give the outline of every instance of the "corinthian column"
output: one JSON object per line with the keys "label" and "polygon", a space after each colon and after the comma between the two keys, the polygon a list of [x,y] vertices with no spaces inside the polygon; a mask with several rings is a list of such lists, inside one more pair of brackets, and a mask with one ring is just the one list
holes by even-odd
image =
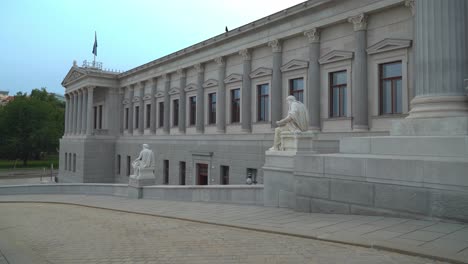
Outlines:
{"label": "corinthian column", "polygon": [[94,87],[87,87],[88,91],[87,110],[87,123],[86,134],[88,135],[92,135],[94,127],[93,126],[94,119],[93,118],[93,113],[94,115],[93,108],[93,97]]}
{"label": "corinthian column", "polygon": [[77,123],[76,134],[81,134],[81,130],[82,114],[83,95],[83,94],[81,89],[77,91],[78,100],[77,113]]}
{"label": "corinthian column", "polygon": [[415,98],[411,102],[411,110],[408,118],[419,118],[468,116],[468,103],[463,81],[468,77],[467,42],[468,20],[467,9],[467,0],[420,0],[415,2],[415,23],[416,49],[415,58],[416,70],[415,74],[416,80]]}
{"label": "corinthian column", "polygon": [[68,118],[70,103],[69,95],[67,94],[65,94],[65,106],[64,127],[64,136],[67,135],[68,135],[68,124],[69,118]]}
{"label": "corinthian column", "polygon": [[244,49],[238,53],[242,56],[243,62],[243,73],[242,86],[241,111],[242,115],[241,120],[241,127],[243,132],[251,132],[252,126],[252,122],[251,120],[252,116],[252,112],[251,105],[252,107],[251,88],[251,81],[250,77],[251,69],[251,57],[248,49]]}
{"label": "corinthian column", "polygon": [[312,29],[304,32],[304,34],[307,38],[309,43],[309,63],[307,83],[307,98],[309,114],[309,125],[311,130],[320,131],[320,72],[320,66],[318,61],[320,56],[320,37],[319,32],[317,28]]}
{"label": "corinthian column", "polygon": [[[281,120],[282,116],[282,108],[283,110],[282,103],[282,74],[280,68],[282,64],[282,53],[281,44],[279,40],[273,40],[268,43],[268,46],[272,47],[273,57],[272,85],[271,92],[271,117],[272,127],[276,127],[276,121]],[[245,74],[242,78],[246,78]]]}
{"label": "corinthian column", "polygon": [[128,131],[126,131],[130,134],[133,134],[134,122],[133,123],[134,109],[134,101],[133,103],[134,95],[134,85],[130,85],[129,88],[129,112],[128,119],[129,117],[128,124]]}
{"label": "corinthian column", "polygon": [[164,133],[169,134],[170,132],[170,97],[169,93],[171,80],[170,82],[170,74],[166,74],[164,78],[165,78],[164,100],[164,112],[163,129]]}
{"label": "corinthian column", "polygon": [[199,63],[194,66],[197,72],[197,87],[196,108],[196,131],[199,133],[204,133],[204,91],[203,87],[204,77],[204,67],[203,65]]}
{"label": "corinthian column", "polygon": [[218,86],[216,100],[216,120],[217,132],[220,133],[225,133],[226,122],[225,117],[226,115],[225,110],[226,112],[225,95],[225,87],[224,80],[225,76],[226,64],[223,57],[219,57],[214,59],[217,64],[218,68]]}
{"label": "corinthian column", "polygon": [[367,45],[367,15],[363,14],[348,18],[348,21],[353,24],[355,44],[355,51],[353,63],[352,80],[352,93],[353,115],[353,130],[360,131],[364,131],[368,130],[368,96],[367,73],[367,55],[366,51]]}
{"label": "corinthian column", "polygon": [[155,134],[156,132],[156,108],[157,108],[155,95],[157,91],[157,78],[151,78],[150,80],[149,78],[148,84],[151,88],[151,109],[150,124],[150,128],[151,134]]}
{"label": "corinthian column", "polygon": [[73,99],[74,97],[73,104],[73,128],[72,132],[73,134],[77,134],[77,123],[78,101],[78,94],[76,90],[73,94]]}
{"label": "corinthian column", "polygon": [[140,92],[139,95],[140,99],[139,104],[140,113],[139,114],[139,118],[138,123],[139,121],[138,133],[142,135],[144,134],[145,123],[144,125],[145,118],[144,115],[146,115],[146,112],[144,108],[144,101],[143,99],[145,91],[145,83],[144,81],[139,83]]}
{"label": "corinthian column", "polygon": [[180,69],[176,71],[179,75],[180,96],[179,101],[178,126],[180,134],[181,133],[185,133],[186,129],[186,124],[185,120],[186,112],[185,114],[186,104],[185,88],[186,84],[186,74],[185,69]]}
{"label": "corinthian column", "polygon": [[88,95],[87,90],[85,87],[82,91],[82,95],[83,99],[82,101],[81,120],[81,129],[80,134],[83,134],[83,136],[86,132],[86,127],[87,121],[86,123],[87,117],[87,97]]}

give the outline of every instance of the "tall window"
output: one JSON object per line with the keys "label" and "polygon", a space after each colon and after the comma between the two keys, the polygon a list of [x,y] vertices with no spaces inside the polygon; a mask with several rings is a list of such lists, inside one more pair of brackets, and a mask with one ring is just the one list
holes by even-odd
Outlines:
{"label": "tall window", "polygon": [[179,101],[180,100],[177,99],[173,100],[173,113],[172,122],[173,126],[178,126],[178,122],[179,122],[178,118],[179,110]]}
{"label": "tall window", "polygon": [[131,157],[129,156],[127,156],[126,169],[126,175],[129,176],[130,176],[131,170]]}
{"label": "tall window", "polygon": [[388,63],[379,65],[380,83],[380,114],[395,114],[402,113],[402,64],[400,60],[396,62]]}
{"label": "tall window", "polygon": [[158,127],[163,127],[164,125],[164,102],[159,102],[159,114]]}
{"label": "tall window", "polygon": [[146,107],[146,128],[150,128],[151,122],[151,104],[147,104]]}
{"label": "tall window", "polygon": [[74,153],[73,156],[73,172],[76,172],[76,153]]}
{"label": "tall window", "polygon": [[93,121],[94,127],[93,125],[94,129],[97,129],[97,124],[98,110],[96,105],[94,108],[93,106],[93,110],[94,122]]}
{"label": "tall window", "polygon": [[139,127],[139,106],[136,106],[135,109],[135,128],[138,129]]}
{"label": "tall window", "polygon": [[229,166],[227,166],[221,165],[221,184],[224,185],[228,185],[229,183]]}
{"label": "tall window", "polygon": [[72,154],[71,153],[67,154],[69,155],[68,162],[69,162],[68,166],[68,170],[71,171],[72,171]]}
{"label": "tall window", "polygon": [[235,89],[231,90],[231,123],[236,123],[240,122],[240,89]]}
{"label": "tall window", "polygon": [[102,129],[102,119],[103,113],[102,109],[103,111],[103,107],[101,104],[99,107],[99,127],[97,128]]}
{"label": "tall window", "polygon": [[68,161],[68,153],[65,153],[65,170],[69,169],[68,168],[68,163],[67,165]]}
{"label": "tall window", "polygon": [[164,160],[163,163],[163,184],[169,184],[169,160]]}
{"label": "tall window", "polygon": [[117,155],[117,165],[116,163],[117,167],[117,174],[120,175],[121,171],[121,155]]}
{"label": "tall window", "polygon": [[251,168],[247,168],[247,178],[250,178],[253,184],[256,184],[257,182],[257,169]]}
{"label": "tall window", "polygon": [[304,102],[303,98],[304,86],[304,82],[303,78],[295,78],[297,79],[293,79],[289,80],[289,94],[294,96],[296,99],[297,100],[303,103]]}
{"label": "tall window", "polygon": [[129,127],[129,108],[125,108],[125,129],[128,129]]}
{"label": "tall window", "polygon": [[269,85],[267,84],[262,84],[257,86],[257,121],[266,121],[268,120],[269,112]]}
{"label": "tall window", "polygon": [[189,125],[195,125],[196,121],[196,96],[191,96],[193,97],[189,97]]}
{"label": "tall window", "polygon": [[347,99],[347,71],[341,71],[337,72],[330,73],[329,79],[330,87],[330,117],[346,117]]}
{"label": "tall window", "polygon": [[208,95],[208,102],[209,100],[208,107],[208,124],[215,124],[216,122],[216,93],[211,93],[209,94]]}
{"label": "tall window", "polygon": [[180,163],[179,161],[179,169],[180,181],[180,185],[186,185],[186,163],[185,161],[181,161]]}

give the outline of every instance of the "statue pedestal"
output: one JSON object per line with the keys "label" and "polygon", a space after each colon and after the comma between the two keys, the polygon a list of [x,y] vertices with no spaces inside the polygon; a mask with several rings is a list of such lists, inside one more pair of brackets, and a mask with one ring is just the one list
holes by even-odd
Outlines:
{"label": "statue pedestal", "polygon": [[283,147],[283,151],[297,152],[304,151],[312,151],[313,147],[314,141],[317,137],[317,132],[308,131],[297,133],[290,132],[286,131],[281,133],[281,146]]}
{"label": "statue pedestal", "polygon": [[144,168],[139,170],[139,175],[131,175],[129,179],[128,194],[128,198],[140,199],[142,198],[143,192],[142,187],[144,186],[148,186],[155,185],[155,181],[156,179],[154,173],[154,168]]}

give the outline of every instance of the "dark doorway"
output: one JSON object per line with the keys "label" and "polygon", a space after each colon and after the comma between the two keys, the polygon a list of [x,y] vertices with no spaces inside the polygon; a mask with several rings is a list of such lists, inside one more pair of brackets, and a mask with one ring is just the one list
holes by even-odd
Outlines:
{"label": "dark doorway", "polygon": [[208,166],[207,164],[203,164],[197,163],[197,184],[200,185],[208,185]]}

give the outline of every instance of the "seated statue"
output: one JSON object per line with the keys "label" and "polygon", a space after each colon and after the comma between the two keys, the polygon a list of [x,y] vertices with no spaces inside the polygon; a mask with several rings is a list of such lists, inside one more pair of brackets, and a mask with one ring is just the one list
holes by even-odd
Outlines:
{"label": "seated statue", "polygon": [[281,133],[284,131],[289,131],[293,133],[298,133],[307,131],[308,127],[308,116],[306,107],[299,101],[296,100],[294,96],[288,96],[286,99],[289,107],[288,111],[288,115],[283,119],[276,122],[278,126],[275,130],[274,145],[268,150],[273,150],[278,151],[284,149],[281,145]]}
{"label": "seated statue", "polygon": [[155,164],[154,154],[152,150],[150,150],[148,144],[143,144],[142,146],[143,148],[138,157],[136,160],[132,162],[132,166],[134,170],[134,175],[131,175],[136,178],[140,178],[141,175],[142,177],[142,171],[146,169],[150,169],[151,170],[151,174],[153,174],[152,170],[153,171]]}

